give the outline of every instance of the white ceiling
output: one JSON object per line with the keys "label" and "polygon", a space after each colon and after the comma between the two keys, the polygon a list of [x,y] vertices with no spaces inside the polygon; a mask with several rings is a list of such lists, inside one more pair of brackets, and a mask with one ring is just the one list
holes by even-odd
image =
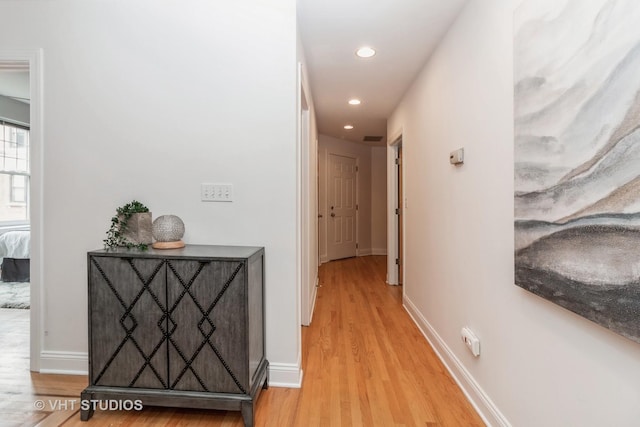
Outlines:
{"label": "white ceiling", "polygon": [[[383,136],[382,144],[386,143],[386,121],[424,64],[467,0],[297,0],[299,29],[304,47],[308,70],[308,76],[317,117],[319,133],[356,142],[362,142],[364,136]],[[373,58],[362,59],[355,56],[355,51],[365,44],[378,50]],[[362,100],[361,106],[349,106],[346,101],[354,97]],[[348,131],[343,129],[344,124],[352,124],[355,129]]]}
{"label": "white ceiling", "polygon": [[[318,131],[323,134],[356,142],[363,142],[363,136],[383,136],[381,143],[367,143],[374,146],[386,143],[386,122],[391,113],[467,0],[297,0],[299,28],[308,66],[308,76],[317,116]],[[25,63],[0,63],[0,94],[28,102],[29,94],[29,79]],[[355,56],[356,49],[365,45],[372,46],[378,53],[372,58],[362,59]],[[346,101],[355,97],[363,102],[358,106],[349,106]],[[348,131],[343,129],[344,124],[352,124],[355,129]]]}

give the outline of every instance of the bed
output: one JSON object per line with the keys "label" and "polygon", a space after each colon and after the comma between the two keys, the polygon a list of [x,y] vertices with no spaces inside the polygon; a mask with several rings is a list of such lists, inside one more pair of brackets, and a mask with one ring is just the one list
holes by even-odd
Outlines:
{"label": "bed", "polygon": [[30,281],[30,254],[29,250],[30,244],[30,231],[10,231],[0,235],[0,251],[1,269],[0,280],[4,282],[26,282]]}

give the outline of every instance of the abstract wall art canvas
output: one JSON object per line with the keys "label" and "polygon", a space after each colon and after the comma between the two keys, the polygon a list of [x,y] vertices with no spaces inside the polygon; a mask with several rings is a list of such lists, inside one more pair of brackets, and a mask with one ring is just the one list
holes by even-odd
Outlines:
{"label": "abstract wall art canvas", "polygon": [[634,341],[640,342],[640,3],[635,0],[524,0],[515,10],[514,18],[515,238],[515,284]]}

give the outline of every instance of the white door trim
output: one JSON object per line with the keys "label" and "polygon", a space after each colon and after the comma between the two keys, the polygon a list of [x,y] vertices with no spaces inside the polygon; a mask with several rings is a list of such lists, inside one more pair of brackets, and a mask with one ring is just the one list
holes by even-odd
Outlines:
{"label": "white door trim", "polygon": [[297,208],[297,300],[298,324],[308,326],[311,321],[317,290],[318,264],[318,236],[317,221],[318,217],[317,194],[317,141],[315,134],[312,99],[306,81],[303,64],[298,62],[297,130],[297,193],[298,197]]}
{"label": "white door trim", "polygon": [[302,188],[301,195],[302,202],[300,207],[301,211],[301,261],[300,300],[300,320],[301,324],[307,326],[310,324],[311,312],[311,287],[315,287],[315,283],[310,283],[309,277],[311,269],[309,260],[311,239],[308,220],[310,215],[310,199],[308,189],[311,181],[311,177],[309,168],[304,166],[309,165],[310,156],[309,141],[310,126],[309,117],[310,111],[303,84],[303,79],[302,68],[300,64],[299,69],[300,96],[299,99],[299,132],[298,136],[301,155],[300,160],[302,167],[300,170],[300,183]]}
{"label": "white door trim", "polygon": [[31,291],[30,302],[30,370],[39,372],[41,363],[41,352],[43,348],[44,337],[42,333],[43,329],[44,286],[43,263],[44,259],[43,244],[44,227],[43,192],[44,173],[43,162],[43,97],[43,51],[39,48],[31,49],[0,49],[0,63],[8,64],[16,62],[28,64],[30,75],[30,157],[31,163],[30,196],[30,287]]}
{"label": "white door trim", "polygon": [[[304,256],[308,243],[307,237],[305,231],[307,229],[305,216],[308,194],[303,177],[303,173],[305,166],[303,162],[304,156],[304,144],[302,140],[302,99],[303,95],[302,82],[302,63],[298,62],[297,67],[297,85],[296,108],[297,125],[296,134],[296,179],[297,195],[296,218],[296,294],[297,299],[296,316],[296,324],[301,325],[302,307],[302,289],[304,285],[305,274],[308,267],[306,260]],[[301,354],[301,330],[298,329],[298,353]]]}
{"label": "white door trim", "polygon": [[[398,266],[395,262],[399,254],[398,228],[399,230],[398,218],[396,214],[396,209],[399,208],[398,203],[398,181],[397,166],[395,161],[398,157],[398,148],[402,141],[402,132],[397,132],[387,147],[387,237],[387,283],[390,285],[399,285],[399,275]],[[406,257],[406,251],[402,251],[404,252]],[[405,240],[403,237],[403,244]]]}

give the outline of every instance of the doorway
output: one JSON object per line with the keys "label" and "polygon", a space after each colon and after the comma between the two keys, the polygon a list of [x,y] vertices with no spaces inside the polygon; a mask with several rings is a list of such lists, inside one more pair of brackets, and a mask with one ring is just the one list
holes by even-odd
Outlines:
{"label": "doorway", "polygon": [[[301,288],[300,317],[302,326],[308,326],[311,321],[317,273],[317,266],[313,259],[318,257],[313,252],[311,243],[312,237],[315,233],[315,222],[311,219],[315,214],[314,198],[303,193],[301,207],[302,224],[301,237],[302,241],[301,246]],[[304,86],[300,85],[300,109],[299,114],[300,136],[300,151],[302,164],[308,165],[313,161],[311,156],[312,150],[309,145],[310,137],[310,111]],[[308,188],[315,184],[309,167],[305,167],[300,170],[302,186]]]}
{"label": "doorway", "polygon": [[398,273],[398,283],[400,286],[403,282],[403,269],[404,237],[403,239],[404,231],[404,223],[403,219],[404,213],[404,205],[403,176],[403,171],[402,142],[397,147],[397,156],[396,165],[398,198],[397,199],[397,207],[396,214],[397,212],[398,231],[397,229],[398,252],[396,262]]}
{"label": "doorway", "polygon": [[407,204],[404,187],[403,143],[402,134],[392,140],[387,149],[387,187],[388,193],[387,204],[388,220],[387,218],[388,234],[387,249],[388,253],[387,270],[387,283],[391,285],[399,285],[403,283],[404,279],[404,270],[405,223]]}
{"label": "doorway", "polygon": [[[29,171],[25,172],[20,168],[22,179],[11,179],[16,183],[15,190],[11,196],[14,205],[21,200],[28,204],[24,224],[28,225],[29,231],[28,255],[29,263],[29,300],[28,327],[24,327],[28,338],[24,341],[29,343],[29,348],[23,352],[29,355],[29,367],[31,371],[40,371],[41,331],[41,309],[43,305],[41,299],[41,289],[42,283],[41,270],[42,256],[41,252],[42,216],[42,100],[42,51],[38,49],[12,49],[8,50],[0,50],[0,73],[12,74],[5,80],[15,80],[16,74],[26,74],[27,95],[8,96],[13,100],[25,104],[28,115],[28,120],[12,119],[29,128],[28,137],[27,159],[29,166]],[[24,142],[16,139],[15,143],[9,142],[17,153]],[[10,116],[5,118],[8,122],[12,121]],[[11,114],[5,109],[4,116]],[[25,183],[22,187],[16,185],[21,183]]]}

